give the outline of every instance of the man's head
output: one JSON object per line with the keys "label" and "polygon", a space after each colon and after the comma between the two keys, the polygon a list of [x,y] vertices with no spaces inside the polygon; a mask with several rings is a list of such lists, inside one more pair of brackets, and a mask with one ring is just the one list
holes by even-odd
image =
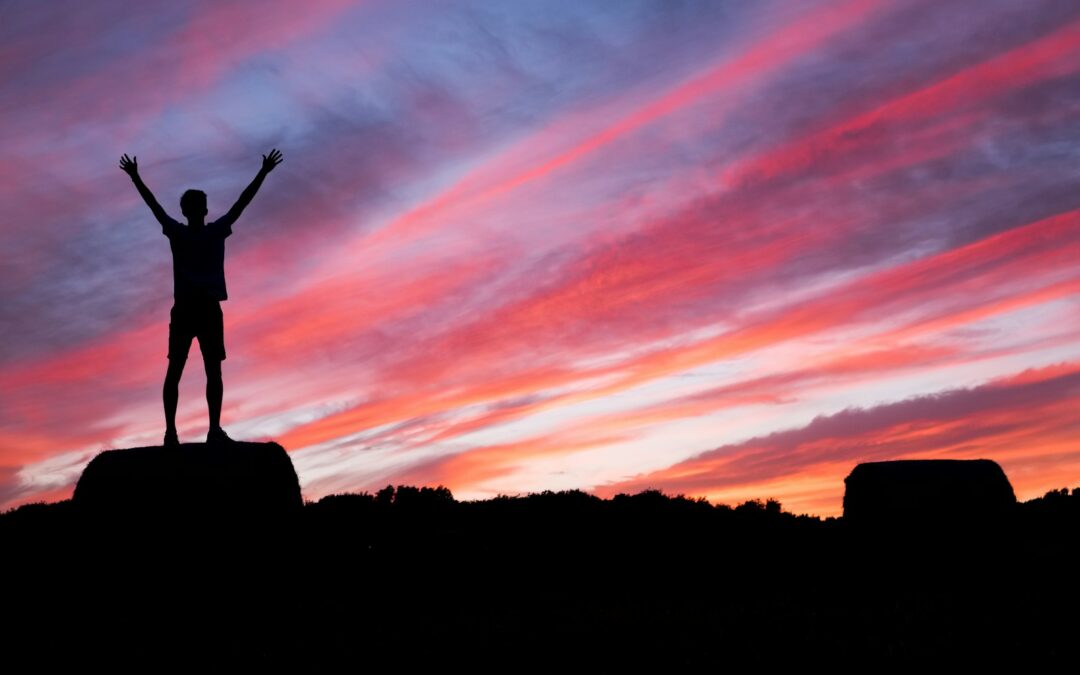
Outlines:
{"label": "man's head", "polygon": [[180,202],[182,214],[190,221],[201,221],[207,214],[207,208],[206,195],[202,190],[188,189],[182,196]]}

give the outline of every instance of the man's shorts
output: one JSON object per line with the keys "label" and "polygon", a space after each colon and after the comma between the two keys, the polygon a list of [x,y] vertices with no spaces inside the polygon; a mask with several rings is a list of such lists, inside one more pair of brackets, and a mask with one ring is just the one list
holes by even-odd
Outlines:
{"label": "man's shorts", "polygon": [[169,329],[169,345],[168,358],[187,359],[192,339],[197,337],[204,360],[224,360],[226,356],[223,340],[223,315],[219,300],[212,298],[205,299],[187,299],[175,300],[172,308]]}

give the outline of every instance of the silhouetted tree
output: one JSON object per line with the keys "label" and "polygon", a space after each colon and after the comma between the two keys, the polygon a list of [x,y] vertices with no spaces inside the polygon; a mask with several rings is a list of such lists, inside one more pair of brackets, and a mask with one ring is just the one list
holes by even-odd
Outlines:
{"label": "silhouetted tree", "polygon": [[379,490],[375,496],[377,503],[384,506],[389,506],[393,501],[395,492],[395,488],[389,484],[387,486]]}

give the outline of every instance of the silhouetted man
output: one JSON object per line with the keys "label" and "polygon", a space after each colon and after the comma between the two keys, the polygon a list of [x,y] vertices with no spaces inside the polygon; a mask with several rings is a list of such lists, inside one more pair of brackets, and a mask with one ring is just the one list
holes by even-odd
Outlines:
{"label": "silhouetted man", "polygon": [[188,189],[180,199],[181,210],[188,221],[187,227],[170,218],[138,175],[137,157],[130,159],[125,153],[120,160],[120,168],[127,172],[169,238],[173,257],[174,281],[174,304],[171,310],[169,334],[168,366],[163,391],[166,426],[164,446],[179,446],[175,422],[179,384],[193,338],[198,338],[207,377],[206,393],[210,422],[207,442],[233,442],[219,424],[223,390],[221,363],[226,357],[223,340],[223,317],[220,302],[227,299],[224,271],[224,241],[232,232],[232,226],[257,192],[265,177],[281,160],[281,153],[274,148],[269,155],[264,155],[261,169],[230,210],[222,217],[211,223],[204,222],[207,211],[205,192]]}

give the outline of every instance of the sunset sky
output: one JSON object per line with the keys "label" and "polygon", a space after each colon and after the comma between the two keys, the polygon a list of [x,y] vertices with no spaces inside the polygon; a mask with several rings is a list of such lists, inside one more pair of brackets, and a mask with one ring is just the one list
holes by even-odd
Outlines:
{"label": "sunset sky", "polygon": [[[284,156],[226,240],[222,427],[236,440],[276,441],[290,452],[306,499],[397,484],[447,486],[458,500],[576,488],[604,497],[651,488],[728,504],[771,497],[796,514],[841,515],[844,477],[861,461],[909,458],[990,458],[1001,464],[1022,501],[1080,481],[1080,4],[1074,0],[861,0],[514,2],[295,1],[151,3],[109,0],[0,3],[0,509],[70,497],[81,470],[100,450],[161,444],[165,426],[162,399],[173,285],[170,243],[117,162],[127,152],[167,212],[183,222],[178,198],[189,187],[206,191],[210,220],[224,214],[275,146]],[[194,342],[181,385],[177,422],[181,442],[203,442],[209,427],[202,360]]]}

